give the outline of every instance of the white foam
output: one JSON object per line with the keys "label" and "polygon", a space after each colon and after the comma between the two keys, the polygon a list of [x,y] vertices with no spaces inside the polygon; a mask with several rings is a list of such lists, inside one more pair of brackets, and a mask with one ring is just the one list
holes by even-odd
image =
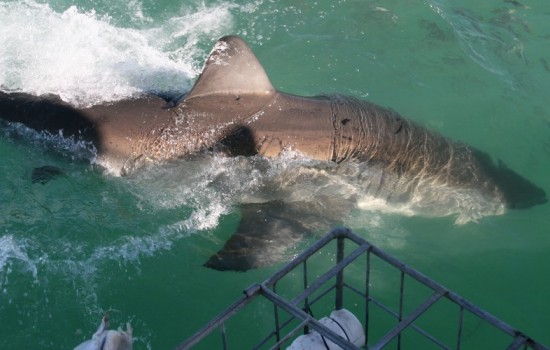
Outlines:
{"label": "white foam", "polygon": [[129,0],[126,4],[128,7],[130,13],[130,20],[134,22],[145,23],[149,23],[154,22],[152,18],[144,14],[143,5],[142,1],[136,0]]}
{"label": "white foam", "polygon": [[454,188],[451,186],[432,184],[427,185],[423,184],[416,187],[412,192],[409,199],[405,201],[389,201],[383,198],[367,194],[362,194],[359,198],[357,204],[358,208],[365,211],[375,211],[386,213],[398,214],[404,216],[411,216],[418,215],[426,217],[444,217],[448,216],[455,217],[455,224],[460,225],[472,222],[476,222],[485,216],[503,215],[505,211],[505,207],[503,203],[490,197],[486,197],[475,188],[470,189],[464,188]]}
{"label": "white foam", "polygon": [[381,198],[377,198],[373,196],[363,196],[357,203],[358,208],[365,211],[375,211],[387,213],[396,213],[405,216],[411,216],[415,215],[415,213],[408,203],[396,204],[391,205],[385,200]]}
{"label": "white foam", "polygon": [[72,136],[70,137],[65,137],[61,129],[58,134],[54,134],[44,131],[37,131],[19,123],[6,123],[5,127],[2,127],[1,132],[3,136],[9,138],[15,135],[24,139],[27,143],[44,150],[49,150],[62,155],[70,159],[85,159],[94,162],[97,154],[97,150],[91,141],[87,141],[79,140]]}
{"label": "white foam", "polygon": [[223,30],[232,27],[232,17],[231,12],[237,5],[227,2],[222,2],[210,7],[204,3],[199,4],[198,8],[183,7],[181,15],[170,18],[165,27],[170,31],[171,38],[186,38],[188,45],[193,47],[197,45],[200,39],[206,37],[217,37],[225,34]]}
{"label": "white foam", "polygon": [[25,242],[21,242],[16,239],[10,234],[0,237],[0,272],[4,274],[3,281],[0,281],[3,285],[7,279],[7,275],[11,272],[13,263],[16,262],[22,263],[26,270],[31,273],[34,279],[36,279],[38,274],[35,262],[31,259],[29,257],[25,250]]}
{"label": "white foam", "polygon": [[128,4],[129,10],[137,15],[142,23],[148,23],[149,27],[124,28],[116,26],[110,17],[98,15],[94,10],[84,11],[74,5],[58,13],[48,5],[29,0],[21,2],[0,2],[0,9],[0,89],[19,90],[35,94],[55,93],[63,99],[77,105],[87,105],[122,99],[146,91],[186,91],[198,73],[205,55],[204,51],[197,47],[197,42],[216,37],[231,30],[232,18],[230,11],[237,5],[223,3],[212,6],[203,5],[196,8],[182,8],[182,16],[174,16],[162,23],[154,23],[143,13],[142,4],[137,0]]}
{"label": "white foam", "polygon": [[174,243],[199,231],[215,228],[218,224],[221,216],[227,214],[230,207],[216,201],[194,210],[188,218],[169,225],[160,226],[158,230],[148,235],[142,236],[126,235],[107,245],[97,247],[91,255],[89,260],[86,264],[92,266],[97,266],[106,261],[114,261],[121,265],[130,264],[138,265],[142,257],[152,256],[161,251],[169,251],[172,247]]}

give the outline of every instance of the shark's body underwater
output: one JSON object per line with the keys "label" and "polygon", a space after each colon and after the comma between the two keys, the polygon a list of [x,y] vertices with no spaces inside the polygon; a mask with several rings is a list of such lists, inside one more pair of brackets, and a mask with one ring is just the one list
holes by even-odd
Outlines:
{"label": "shark's body underwater", "polygon": [[[360,162],[375,170],[376,179],[369,179],[370,193],[390,202],[412,202],[427,203],[432,206],[454,206],[463,210],[483,210],[478,216],[502,214],[506,208],[526,208],[546,202],[545,192],[501,163],[495,164],[487,154],[459,142],[455,142],[402,117],[395,112],[361,100],[345,96],[301,97],[277,91],[272,85],[262,66],[243,40],[234,36],[226,36],[216,43],[197,82],[189,93],[168,103],[158,96],[149,96],[78,109],[53,96],[34,96],[23,93],[0,93],[0,119],[21,123],[30,128],[57,134],[62,130],[63,135],[92,142],[96,149],[100,164],[123,175],[147,161],[161,161],[182,158],[210,150],[220,150],[229,155],[277,157],[283,151],[292,149],[311,159],[336,163]],[[237,242],[228,241],[224,250],[212,258],[208,265],[218,268],[234,268],[242,270],[263,264],[255,254],[246,255],[243,245],[268,244],[265,237],[252,238],[252,233],[243,233]],[[288,210],[278,210],[278,217],[290,217]],[[454,191],[439,191],[447,187]]]}

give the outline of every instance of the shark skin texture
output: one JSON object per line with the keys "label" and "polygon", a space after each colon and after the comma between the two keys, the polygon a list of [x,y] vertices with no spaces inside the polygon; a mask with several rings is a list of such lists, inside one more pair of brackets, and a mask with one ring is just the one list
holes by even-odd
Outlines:
{"label": "shark skin texture", "polygon": [[[106,104],[77,108],[52,95],[35,96],[21,92],[0,92],[0,119],[21,124],[32,129],[88,142],[95,147],[99,164],[122,176],[131,173],[147,162],[162,162],[212,152],[229,156],[257,156],[271,158],[277,157],[286,150],[293,150],[308,158],[337,165],[364,164],[367,170],[359,175],[366,193],[389,203],[407,203],[435,216],[458,215],[457,223],[473,221],[488,215],[501,215],[508,209],[525,209],[547,202],[546,193],[530,181],[482,151],[445,137],[401,116],[396,112],[356,98],[339,95],[308,97],[297,96],[278,91],[273,87],[265,70],[247,44],[238,36],[227,36],[218,40],[204,66],[203,71],[190,91],[167,101],[159,96],[148,95]],[[275,200],[262,203],[242,203],[239,228],[222,249],[211,257],[205,265],[214,269],[243,271],[275,263],[284,257],[284,251],[306,236],[329,227],[342,212],[338,210],[332,215],[315,203],[290,203]]]}

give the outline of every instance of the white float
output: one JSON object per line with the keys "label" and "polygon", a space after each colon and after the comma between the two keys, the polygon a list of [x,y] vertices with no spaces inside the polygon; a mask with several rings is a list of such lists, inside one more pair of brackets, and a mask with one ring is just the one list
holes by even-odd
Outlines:
{"label": "white float", "polygon": [[[319,320],[320,323],[335,333],[348,341],[358,347],[365,345],[365,335],[363,327],[360,321],[349,311],[345,309],[333,311],[329,317],[325,317]],[[310,333],[297,337],[287,349],[288,350],[342,350],[342,348],[328,339],[328,338],[315,331],[311,331]]]}

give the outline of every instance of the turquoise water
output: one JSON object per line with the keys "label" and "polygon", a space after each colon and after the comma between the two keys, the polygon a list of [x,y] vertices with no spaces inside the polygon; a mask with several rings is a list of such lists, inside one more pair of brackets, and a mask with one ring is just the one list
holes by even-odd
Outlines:
{"label": "turquoise water", "polygon": [[[401,1],[169,1],[151,0],[74,2],[29,0],[25,1],[0,1],[0,85],[3,90],[19,90],[36,94],[53,93],[76,105],[89,105],[153,91],[183,91],[192,86],[213,43],[221,36],[233,33],[244,37],[262,62],[276,89],[301,95],[337,92],[363,98],[393,109],[445,135],[483,149],[550,193],[550,109],[547,104],[550,88],[550,3],[546,1],[453,1],[449,0]],[[201,266],[233,233],[240,217],[236,199],[256,190],[272,175],[251,171],[240,159],[202,159],[148,168],[123,179],[95,166],[72,144],[37,137],[3,124],[0,143],[0,349],[70,349],[94,333],[104,311],[110,310],[113,327],[131,321],[135,335],[135,349],[171,349],[239,296],[245,287],[268,276],[277,266],[242,273],[214,271]],[[550,278],[549,204],[457,225],[453,217],[436,218],[411,216],[381,208],[355,209],[340,221],[383,249],[543,343],[550,344]],[[30,174],[34,166],[55,165],[66,174],[44,185],[31,183]],[[274,161],[270,166],[277,170],[300,160]],[[313,237],[287,253],[293,254],[312,241]]]}

